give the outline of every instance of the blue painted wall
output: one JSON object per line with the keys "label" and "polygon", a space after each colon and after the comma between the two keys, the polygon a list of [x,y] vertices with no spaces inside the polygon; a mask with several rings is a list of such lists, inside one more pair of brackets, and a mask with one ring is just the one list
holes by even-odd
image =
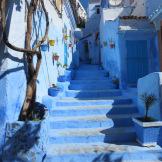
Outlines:
{"label": "blue painted wall", "polygon": [[[105,71],[109,71],[111,76],[114,76],[119,77],[120,75],[120,63],[119,46],[118,41],[119,37],[117,31],[118,33],[118,27],[119,23],[116,19],[116,21],[107,21],[102,18],[104,17],[102,17],[100,25],[100,35],[101,53],[101,60],[103,67],[107,70]],[[115,43],[115,48],[110,48],[110,42],[112,39]]]}
{"label": "blue painted wall", "polygon": [[[115,76],[119,78],[121,82],[121,87],[125,89],[128,85],[128,80],[127,76],[128,72],[127,53],[127,47],[126,42],[129,41],[144,41],[144,39],[147,43],[147,50],[146,52],[148,56],[148,73],[156,71],[159,71],[159,52],[158,47],[157,34],[153,25],[151,25],[146,21],[126,20],[124,21],[117,18],[115,20],[113,15],[105,15],[109,13],[110,12],[103,12],[101,16],[100,29],[100,33],[101,55],[101,61],[106,71],[109,71],[111,77]],[[110,43],[112,40],[115,44],[115,48],[110,48]],[[111,20],[106,20],[109,19]]]}
{"label": "blue painted wall", "polygon": [[[53,65],[52,56],[52,52],[57,52],[60,57],[59,61],[63,66],[64,62],[64,50],[63,29],[65,23],[67,27],[67,34],[71,33],[72,37],[67,40],[67,44],[72,42],[74,46],[67,49],[68,54],[67,63],[69,67],[72,64],[78,64],[78,52],[76,55],[76,45],[74,42],[73,33],[76,27],[75,22],[72,11],[70,5],[66,0],[64,4],[62,20],[58,15],[54,8],[48,0],[45,4],[49,15],[50,27],[48,35],[49,39],[53,39],[57,42],[54,47],[49,47],[49,50],[46,52],[42,52],[42,62],[37,82],[37,101],[42,102],[42,97],[47,95],[48,89],[53,83],[57,85],[58,70],[56,65],[56,61]],[[23,103],[26,91],[26,78],[25,71],[26,73],[26,68],[24,64],[24,58],[22,53],[16,52],[6,47],[1,42],[0,47],[0,87],[1,91],[0,96],[0,110],[1,122],[0,126],[1,130],[0,135],[0,146],[2,146],[4,134],[4,128],[6,122],[12,122],[17,120],[20,111]],[[20,47],[24,47],[26,19],[25,10],[25,1],[18,1],[9,1],[8,10],[8,18],[7,22],[8,26],[8,37],[10,42]],[[34,41],[36,37],[39,41],[43,35],[45,30],[45,18],[44,13],[39,10],[34,16],[34,22],[32,38],[32,47],[35,43]],[[61,68],[60,70],[63,74],[65,69]],[[73,53],[75,53],[75,60],[73,57]]]}

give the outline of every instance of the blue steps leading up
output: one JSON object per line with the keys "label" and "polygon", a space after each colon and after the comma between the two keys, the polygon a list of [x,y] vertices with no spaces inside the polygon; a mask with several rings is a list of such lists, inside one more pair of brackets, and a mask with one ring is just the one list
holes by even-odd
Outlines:
{"label": "blue steps leading up", "polygon": [[78,82],[74,83],[76,82],[71,82],[70,86],[69,87],[70,90],[93,90],[91,89],[96,90],[105,90],[114,89],[115,87],[113,84],[108,82],[109,81],[105,82],[106,81],[102,82],[103,83],[99,84],[96,82],[93,83],[89,82],[88,84],[88,81],[85,85],[85,82],[80,82],[76,83]]}
{"label": "blue steps leading up", "polygon": [[66,91],[66,95],[67,97],[82,98],[86,98],[91,97],[95,98],[102,97],[108,97],[119,96],[121,95],[121,91],[119,90],[77,90],[79,91],[75,90],[68,90]]}
{"label": "blue steps leading up", "polygon": [[105,127],[110,128],[115,127],[129,127],[133,125],[132,117],[139,116],[136,114],[129,114],[127,115],[118,115],[120,116],[115,115],[107,117],[108,116],[103,115],[85,116],[67,117],[51,117],[50,121],[50,125],[52,129],[70,128],[88,128]]}
{"label": "blue steps leading up", "polygon": [[90,114],[93,115],[99,115],[97,114],[103,115],[105,114],[110,115],[121,114],[134,113],[138,113],[136,106],[132,104],[127,104],[129,105],[109,105],[111,106],[106,105],[102,105],[88,106],[73,106],[67,107],[69,106],[62,107],[64,106],[58,106],[55,110],[51,112],[51,115],[56,117],[61,116],[77,116],[82,115],[86,116]]}
{"label": "blue steps leading up", "polygon": [[162,151],[160,147],[150,148],[144,148],[139,146],[136,142],[136,136],[133,124],[132,117],[137,117],[139,114],[136,106],[131,98],[123,96],[122,91],[118,89],[116,89],[111,80],[104,74],[107,74],[96,65],[81,65],[78,71],[76,71],[74,80],[70,81],[69,89],[65,93],[64,97],[56,101],[56,107],[53,108],[50,113],[50,117],[49,148],[45,162],[115,162],[119,161],[132,162],[154,162],[162,157]]}
{"label": "blue steps leading up", "polygon": [[127,129],[128,128],[123,127],[117,128],[113,128],[107,129],[107,127],[103,128],[105,127],[101,128],[100,127],[98,128],[90,128],[84,129],[86,128],[78,129],[61,129],[63,130],[53,129],[50,133],[50,142],[53,143],[57,144],[70,143],[78,143],[79,140],[79,143],[85,143],[100,142],[102,141],[103,143],[122,142],[128,142],[131,140],[135,140],[135,136],[134,129],[131,127]]}
{"label": "blue steps leading up", "polygon": [[129,98],[119,97],[103,98],[86,98],[82,97],[84,98],[79,99],[81,98],[76,99],[78,98],[74,99],[70,98],[64,98],[56,102],[56,106],[84,106],[99,105],[113,105],[128,104],[132,104],[132,100]]}

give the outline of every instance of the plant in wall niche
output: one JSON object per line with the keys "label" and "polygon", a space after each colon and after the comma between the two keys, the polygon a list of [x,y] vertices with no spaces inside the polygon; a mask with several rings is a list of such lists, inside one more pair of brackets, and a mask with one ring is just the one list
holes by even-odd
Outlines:
{"label": "plant in wall niche", "polygon": [[112,82],[115,86],[116,89],[119,89],[120,82],[118,78],[116,77],[114,77],[112,81]]}
{"label": "plant in wall niche", "polygon": [[157,120],[153,118],[148,116],[148,113],[151,107],[157,102],[157,98],[155,94],[151,93],[150,94],[146,93],[144,93],[140,95],[140,99],[144,105],[145,113],[146,114],[142,117],[133,118],[133,119],[135,126],[136,133],[137,137],[137,141],[143,146],[155,146],[157,143],[159,135],[160,127],[162,126],[162,122]]}
{"label": "plant in wall niche", "polygon": [[53,57],[52,55],[54,61],[58,61],[59,59],[59,55],[57,53],[53,53]]}
{"label": "plant in wall niche", "polygon": [[145,117],[142,119],[141,120],[148,122],[154,120],[152,118],[148,117],[148,113],[150,108],[151,108],[152,104],[153,106],[157,100],[156,96],[153,94],[149,94],[146,93],[142,94],[140,98],[143,103],[144,103],[145,107]]}

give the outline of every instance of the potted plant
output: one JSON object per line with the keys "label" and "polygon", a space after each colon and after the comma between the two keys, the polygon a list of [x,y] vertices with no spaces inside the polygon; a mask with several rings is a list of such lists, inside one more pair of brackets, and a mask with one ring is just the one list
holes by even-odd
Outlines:
{"label": "potted plant", "polygon": [[53,53],[53,60],[58,61],[59,59],[59,55],[57,53]]}
{"label": "potted plant", "polygon": [[35,101],[34,108],[31,112],[29,121],[22,121],[8,122],[7,121],[5,130],[6,132],[5,139],[5,143],[3,146],[3,150],[2,161],[23,161],[42,161],[45,155],[46,156],[48,141],[49,140],[48,133],[48,122],[46,119],[48,114],[48,110],[45,105],[42,104]]}
{"label": "potted plant", "polygon": [[43,44],[39,47],[41,47],[41,51],[46,52],[48,49],[48,44]]}
{"label": "potted plant", "polygon": [[72,43],[69,43],[69,48],[72,48]]}
{"label": "potted plant", "polygon": [[108,72],[106,72],[104,76],[109,78],[110,77],[110,73]]}
{"label": "potted plant", "polygon": [[120,82],[118,78],[114,77],[112,81],[115,86],[116,89],[119,89]]}
{"label": "potted plant", "polygon": [[64,36],[64,40],[68,40],[68,36],[69,37],[66,33]]}
{"label": "potted plant", "polygon": [[115,42],[111,40],[109,44],[110,46],[110,48],[115,48]]}
{"label": "potted plant", "polygon": [[57,68],[62,67],[62,65],[58,60],[56,66],[57,64]]}
{"label": "potted plant", "polygon": [[56,97],[59,93],[60,91],[61,93],[61,88],[56,86],[55,84],[52,84],[50,88],[48,90],[48,95],[54,97]]}
{"label": "potted plant", "polygon": [[64,64],[63,67],[65,69],[67,69],[67,64]]}
{"label": "potted plant", "polygon": [[52,40],[52,39],[48,41],[50,45],[50,46],[54,46],[55,44],[55,40]]}
{"label": "potted plant", "polygon": [[157,143],[158,138],[160,129],[161,125],[162,127],[162,122],[157,120],[153,118],[148,116],[148,113],[151,107],[156,103],[157,99],[155,95],[153,94],[151,94],[143,93],[140,98],[143,103],[144,103],[145,109],[145,116],[143,117],[133,118],[133,119],[135,126],[136,133],[137,137],[137,141],[143,146],[155,146]]}
{"label": "potted plant", "polygon": [[107,45],[107,41],[104,41],[103,44],[104,47],[108,46]]}

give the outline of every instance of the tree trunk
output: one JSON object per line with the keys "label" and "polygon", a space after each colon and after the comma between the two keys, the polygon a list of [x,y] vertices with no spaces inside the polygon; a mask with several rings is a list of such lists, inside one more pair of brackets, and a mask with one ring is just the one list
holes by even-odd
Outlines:
{"label": "tree trunk", "polygon": [[[28,5],[27,24],[27,29],[25,43],[25,49],[17,47],[11,44],[8,40],[6,32],[6,14],[5,16],[6,8],[6,0],[1,0],[0,5],[0,12],[2,16],[2,22],[3,38],[3,42],[10,48],[16,51],[20,52],[24,52],[26,56],[27,63],[28,69],[27,84],[26,95],[23,106],[19,116],[19,120],[25,121],[31,119],[31,114],[33,107],[35,103],[36,95],[36,82],[38,75],[41,63],[42,57],[40,50],[40,45],[47,39],[49,27],[49,23],[48,12],[47,12],[44,4],[44,0],[31,0],[30,5]],[[37,7],[39,1],[41,2],[42,8],[45,14],[46,20],[46,30],[44,36],[41,41],[38,42],[32,50],[31,47],[31,39],[33,19],[33,14],[35,11]],[[37,57],[36,67],[34,67],[33,58],[34,55],[38,56]],[[38,48],[39,50],[39,51],[37,50]]]}

